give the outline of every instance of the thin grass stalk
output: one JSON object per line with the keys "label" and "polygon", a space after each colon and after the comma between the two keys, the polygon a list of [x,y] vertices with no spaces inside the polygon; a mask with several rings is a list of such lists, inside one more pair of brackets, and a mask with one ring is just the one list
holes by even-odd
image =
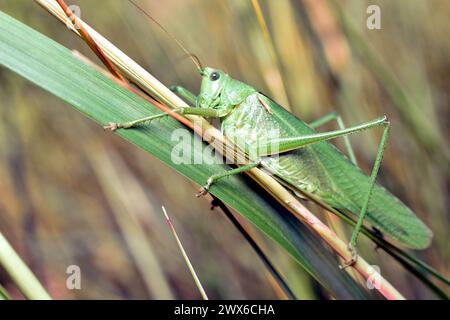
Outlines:
{"label": "thin grass stalk", "polygon": [[[109,59],[133,82],[146,92],[172,108],[189,107],[185,102],[135,62],[80,19],[80,22]],[[347,262],[352,258],[345,242],[338,238],[336,234],[307,209],[287,190],[273,178],[256,167],[247,173],[251,177],[298,218],[316,232],[330,247],[337,255]],[[245,154],[224,137],[220,131],[215,128],[204,119],[200,117],[191,115],[184,117],[172,112],[166,106],[156,105],[162,110],[189,127],[220,152],[227,156],[232,156],[242,160]],[[355,264],[351,266],[367,281],[376,277],[379,285],[375,287],[386,299],[404,299],[401,293],[375,270],[360,256]],[[65,24],[72,23],[55,1],[49,0],[34,0]],[[70,29],[79,35],[75,28]]]}
{"label": "thin grass stalk", "polygon": [[15,251],[14,249],[1,232],[0,234],[0,264],[9,275],[22,293],[27,299],[34,300],[51,300],[50,296],[36,277],[25,263]]}
{"label": "thin grass stalk", "polygon": [[171,219],[168,215],[166,210],[164,206],[162,206],[162,210],[165,216],[167,222],[173,234],[175,239],[184,259],[193,278],[197,287],[199,290],[201,295],[204,300],[209,300],[207,295],[203,287],[187,254],[179,238],[173,223]]}
{"label": "thin grass stalk", "polygon": [[272,78],[271,82],[268,84],[272,89],[272,90],[276,96],[280,101],[281,105],[288,110],[291,110],[288,96],[285,83],[281,72],[281,65],[276,51],[275,46],[269,31],[263,12],[260,5],[259,0],[252,0],[252,5],[260,28],[265,42],[270,54],[270,58],[272,59],[273,67],[273,72],[274,70],[276,75],[275,80],[275,85],[271,84],[274,82]]}

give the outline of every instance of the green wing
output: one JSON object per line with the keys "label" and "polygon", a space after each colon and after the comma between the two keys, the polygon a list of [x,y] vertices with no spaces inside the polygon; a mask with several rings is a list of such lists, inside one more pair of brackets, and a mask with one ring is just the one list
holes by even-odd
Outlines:
{"label": "green wing", "polygon": [[[269,160],[265,163],[275,175],[294,189],[299,189],[307,194],[311,194],[327,204],[341,211],[358,215],[365,199],[370,180],[368,176],[361,171],[359,167],[353,165],[333,144],[326,142],[322,142],[311,146],[286,153],[281,155],[277,162]],[[376,185],[368,208],[367,219],[370,223],[394,239],[412,248],[419,249],[426,248],[430,243],[433,234],[428,227],[403,203],[396,197],[380,185]],[[260,98],[272,108],[274,120],[284,123],[282,127],[286,128],[282,134],[290,136],[314,133],[312,128],[265,96],[261,95]]]}

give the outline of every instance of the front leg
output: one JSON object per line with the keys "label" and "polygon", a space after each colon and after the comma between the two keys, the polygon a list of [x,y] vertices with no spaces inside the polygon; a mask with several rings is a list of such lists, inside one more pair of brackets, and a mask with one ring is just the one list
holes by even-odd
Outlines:
{"label": "front leg", "polygon": [[[229,112],[229,110],[221,109],[196,108],[188,107],[181,107],[173,110],[173,112],[184,115],[196,115],[204,117],[215,118],[220,118],[226,116]],[[112,131],[116,131],[118,129],[129,129],[148,124],[154,120],[157,119],[168,116],[170,113],[162,113],[159,114],[131,121],[122,123],[110,122],[108,125],[104,126],[104,129],[108,129]]]}
{"label": "front leg", "polygon": [[[116,131],[118,129],[127,129],[132,128],[143,125],[148,124],[154,120],[161,118],[162,118],[169,115],[168,113],[163,113],[159,114],[143,118],[128,122],[121,123],[111,122],[107,125],[103,127],[106,131],[108,129],[112,131]],[[178,112],[175,109],[174,112]]]}

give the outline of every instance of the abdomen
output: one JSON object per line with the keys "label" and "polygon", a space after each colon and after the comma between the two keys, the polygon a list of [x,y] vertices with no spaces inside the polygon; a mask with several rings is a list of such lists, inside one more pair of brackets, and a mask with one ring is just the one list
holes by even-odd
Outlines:
{"label": "abdomen", "polygon": [[[369,186],[370,178],[354,165],[336,148],[328,142],[322,142],[307,147],[281,154],[277,157],[262,157],[262,164],[264,168],[294,190],[300,190],[313,195],[336,209],[358,215],[365,200]],[[248,97],[246,101],[237,107],[222,123],[222,131],[229,138],[233,139],[242,148],[247,150],[249,145],[258,141],[269,140],[274,137],[293,137],[316,132],[306,124],[268,98],[263,96],[268,102],[272,108],[273,114],[269,114],[259,101],[257,94]],[[376,185],[367,212],[367,220],[372,224],[395,239],[413,248],[423,248],[429,245],[432,233],[415,215],[407,206],[383,187]]]}

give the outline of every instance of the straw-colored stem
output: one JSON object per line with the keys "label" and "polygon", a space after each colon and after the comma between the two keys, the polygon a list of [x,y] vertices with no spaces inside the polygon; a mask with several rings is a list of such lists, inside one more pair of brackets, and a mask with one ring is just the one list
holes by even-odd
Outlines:
{"label": "straw-colored stem", "polygon": [[[128,79],[137,84],[142,89],[172,108],[189,107],[186,103],[140,66],[84,22],[80,21],[106,55],[125,75]],[[343,241],[328,227],[309,211],[287,190],[273,178],[256,167],[247,173],[264,188],[270,192],[276,199],[313,230],[327,243],[334,252],[346,261],[351,260],[351,254],[347,248],[347,244]],[[228,150],[240,150],[234,146],[214,127],[201,117],[194,116],[178,117],[173,111],[170,115],[183,122],[215,147],[219,152],[223,152],[224,146]],[[404,299],[400,292],[379,274],[360,256],[352,267],[366,280],[376,277],[378,286],[374,287],[387,299]],[[64,23],[70,23],[65,14],[53,0],[34,0]],[[225,156],[236,155],[236,152],[225,152]],[[350,276],[355,277],[347,268]],[[207,129],[209,134],[203,136]],[[77,30],[71,29],[77,34]],[[195,120],[195,125],[191,122]],[[169,111],[163,108],[164,111]]]}
{"label": "straw-colored stem", "polygon": [[0,234],[0,264],[6,271],[23,294],[27,299],[36,300],[51,300],[50,296],[29,268],[16,252],[1,232]]}

